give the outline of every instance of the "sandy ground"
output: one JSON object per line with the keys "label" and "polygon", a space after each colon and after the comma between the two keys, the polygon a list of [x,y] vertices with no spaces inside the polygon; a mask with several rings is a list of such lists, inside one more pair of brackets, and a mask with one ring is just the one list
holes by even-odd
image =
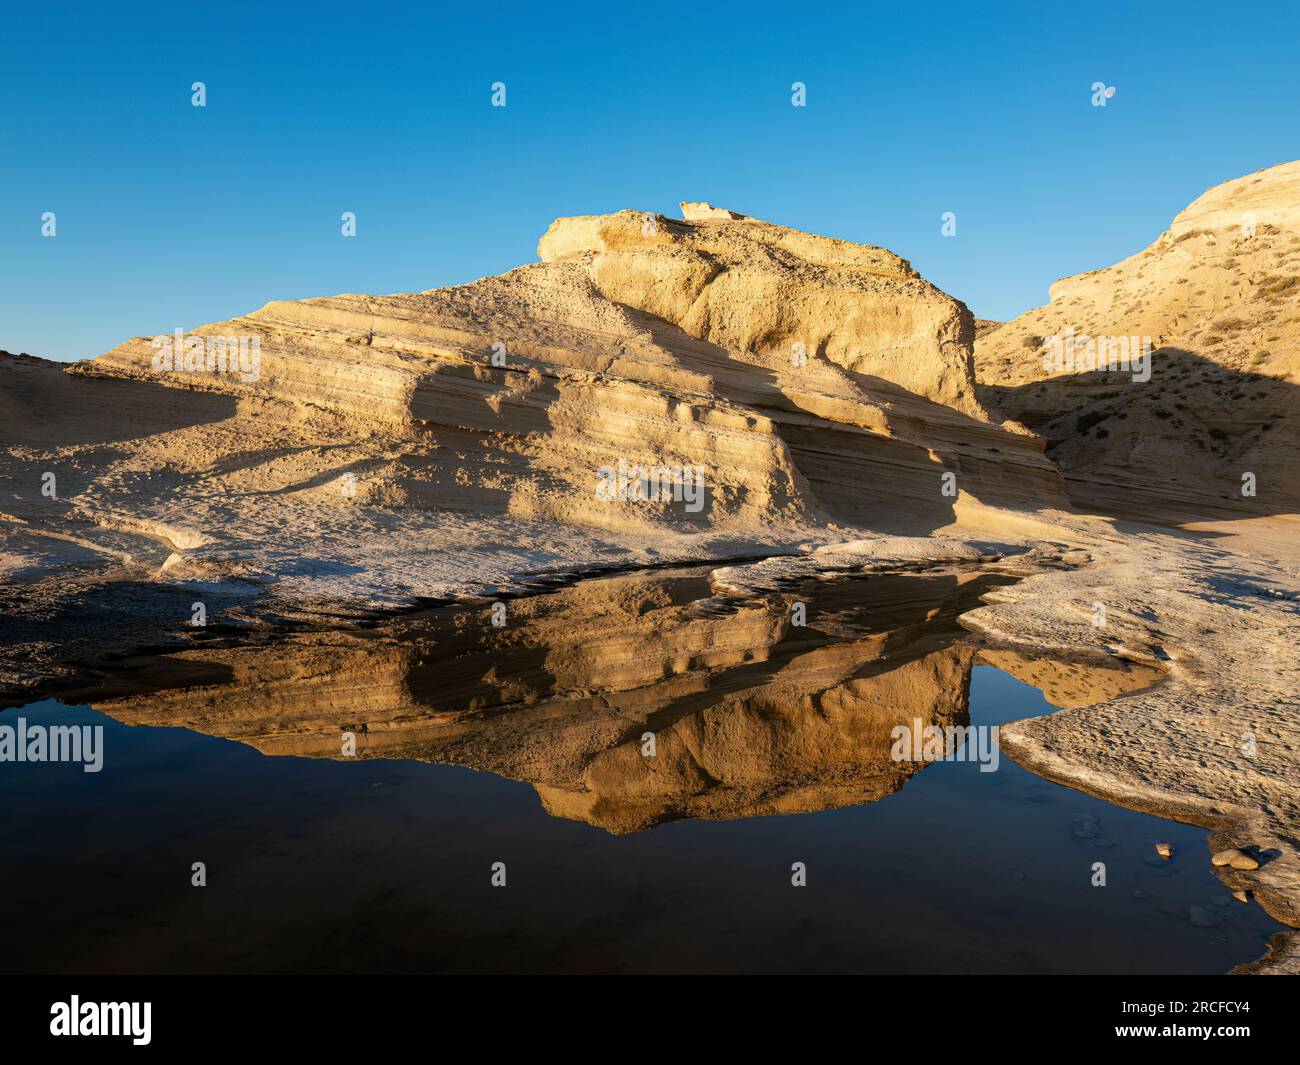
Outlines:
{"label": "sandy ground", "polygon": [[[1218,870],[1230,887],[1250,891],[1279,921],[1300,926],[1300,853],[1296,852],[1300,816],[1300,697],[1300,671],[1295,652],[1300,632],[1297,546],[1300,518],[1291,517],[1197,524],[1174,530],[1118,521],[1069,523],[1072,539],[1091,553],[1093,562],[1079,570],[1041,575],[990,596],[994,603],[964,616],[963,623],[995,642],[1065,651],[1093,650],[1167,668],[1166,682],[1146,692],[1069,709],[1004,729],[1004,748],[1022,764],[1050,778],[1126,806],[1213,828],[1215,848],[1245,848],[1263,863],[1257,871]],[[1295,942],[1279,943],[1275,970],[1296,972]]]}

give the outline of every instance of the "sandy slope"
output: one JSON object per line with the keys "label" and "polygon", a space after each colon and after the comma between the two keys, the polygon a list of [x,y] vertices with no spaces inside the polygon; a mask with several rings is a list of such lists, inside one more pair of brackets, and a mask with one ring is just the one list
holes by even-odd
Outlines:
{"label": "sandy slope", "polygon": [[[1051,302],[981,335],[975,349],[980,398],[1049,438],[1049,454],[1067,476],[1072,500],[1104,512],[1131,513],[1135,505],[1175,510],[1190,502],[1193,512],[1219,511],[1263,515],[1300,512],[1300,479],[1295,476],[1295,457],[1300,448],[1300,162],[1291,162],[1215,186],[1180,213],[1151,246],[1113,266],[1057,281],[1051,288]],[[1051,340],[1072,332],[1077,336],[1149,339],[1153,350],[1149,380],[1134,380],[1134,374],[1080,366],[1044,367]],[[1254,475],[1254,495],[1243,494],[1244,474]]]}

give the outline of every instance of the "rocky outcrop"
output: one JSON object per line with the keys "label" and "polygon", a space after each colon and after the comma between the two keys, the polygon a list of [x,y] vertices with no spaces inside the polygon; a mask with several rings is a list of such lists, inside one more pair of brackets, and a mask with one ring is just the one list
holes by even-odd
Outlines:
{"label": "rocky outcrop", "polygon": [[[1193,202],[1149,248],[1115,265],[1061,280],[1051,287],[1051,302],[981,336],[975,349],[981,399],[1049,438],[1049,454],[1065,473],[1074,501],[1106,512],[1163,511],[1274,514],[1300,510],[1300,481],[1292,474],[1300,436],[1300,164],[1294,161],[1219,185]],[[1150,371],[1104,367],[1120,361],[1114,353],[1103,353],[1103,368],[1096,366],[1098,337],[1106,343],[1151,344]]]}
{"label": "rocky outcrop", "polygon": [[[525,573],[555,567],[743,554],[835,536],[835,527],[925,534],[982,507],[1032,508],[1064,503],[1058,476],[1035,435],[991,421],[972,396],[969,313],[891,252],[692,207],[698,221],[674,222],[634,212],[557,222],[541,240],[544,261],[462,286],[404,295],[346,295],[270,304],[246,316],[165,337],[140,337],[71,367],[0,355],[0,439],[0,556],[14,572],[51,575],[41,559],[137,581],[238,580],[289,601],[361,602],[368,608],[507,586]],[[25,601],[61,595],[54,581],[18,595]]]}
{"label": "rocky outcrop", "polygon": [[730,352],[749,353],[788,365],[793,358],[823,359],[855,376],[876,377],[977,418],[987,419],[975,398],[970,356],[975,321],[966,307],[921,278],[907,261],[884,249],[806,233],[702,205],[683,205],[689,220],[682,222],[634,211],[558,219],[540,240],[539,255],[546,262],[574,262],[583,266],[606,298],[646,311]]}
{"label": "rocky outcrop", "polygon": [[[252,315],[194,331],[185,346],[234,337],[260,351],[257,374],[182,368],[158,371],[158,340],[139,337],[76,370],[213,390],[263,402],[258,418],[296,421],[304,409],[326,412],[365,434],[387,437],[395,454],[371,461],[360,480],[363,500],[415,506],[496,509],[524,518],[552,518],[618,530],[666,522],[685,526],[827,520],[875,527],[949,524],[957,497],[992,505],[1049,505],[1063,502],[1056,474],[1032,435],[992,423],[973,398],[970,314],[889,252],[745,219],[677,222],[632,212],[555,222],[540,243],[545,262],[464,286],[405,296],[345,296],[270,304]],[[669,505],[611,506],[594,492],[597,470],[624,459],[630,466],[703,467],[708,496],[699,510]],[[945,495],[942,474],[954,474],[953,490]]]}
{"label": "rocky outcrop", "polygon": [[739,220],[748,217],[739,213],[722,208],[718,208],[706,202],[695,202],[683,201],[679,204],[683,219],[689,222],[710,219]]}

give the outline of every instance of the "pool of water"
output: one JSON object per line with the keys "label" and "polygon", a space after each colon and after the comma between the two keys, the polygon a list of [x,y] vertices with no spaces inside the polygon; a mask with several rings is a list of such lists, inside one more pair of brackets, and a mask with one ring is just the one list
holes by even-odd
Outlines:
{"label": "pool of water", "polygon": [[[980,574],[900,575],[795,587],[749,601],[718,600],[700,574],[601,581],[509,606],[505,625],[492,625],[490,608],[442,612],[369,634],[303,636],[254,648],[200,647],[191,653],[126,663],[79,706],[46,701],[0,713],[0,723],[103,725],[103,771],[85,774],[79,764],[0,764],[0,857],[10,918],[0,946],[0,968],[9,972],[371,971],[676,972],[1004,972],[1215,973],[1257,957],[1278,925],[1254,904],[1239,904],[1210,871],[1206,831],[1129,811],[1043,780],[1003,757],[991,773],[974,761],[897,762],[890,731],[903,722],[990,726],[1053,710],[1041,691],[984,662],[954,621],[991,586]],[[207,886],[193,886],[193,862],[204,862]],[[807,625],[791,624],[793,603],[805,604]],[[1174,845],[1171,862],[1155,855],[1156,841]]]}

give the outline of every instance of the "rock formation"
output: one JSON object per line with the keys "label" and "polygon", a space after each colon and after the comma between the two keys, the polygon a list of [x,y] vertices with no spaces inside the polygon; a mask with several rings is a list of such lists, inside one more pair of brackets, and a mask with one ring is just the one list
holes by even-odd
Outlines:
{"label": "rock formation", "polygon": [[792,355],[824,360],[859,378],[877,378],[985,421],[988,417],[975,400],[970,354],[975,320],[964,306],[921,278],[908,262],[884,249],[813,235],[702,205],[683,205],[686,223],[633,211],[556,220],[538,243],[543,261],[581,264],[605,298],[653,314],[727,351],[778,367],[790,366]]}
{"label": "rock formation", "polygon": [[[406,295],[347,295],[283,303],[173,338],[138,338],[72,367],[0,353],[0,698],[8,705],[99,675],[109,660],[159,644],[186,649],[164,669],[155,656],[96,679],[98,705],[136,724],[186,724],[281,753],[335,755],[340,694],[371,752],[458,762],[533,782],[551,811],[627,832],[671,818],[818,809],[885,796],[905,775],[874,746],[893,709],[958,720],[971,647],[927,643],[926,614],[948,619],[961,579],[891,638],[826,612],[839,644],[788,633],[786,591],[858,569],[995,564],[1020,583],[991,590],[963,619],[1006,667],[1071,708],[1004,729],[1006,749],[1035,771],[1113,800],[1214,827],[1216,848],[1255,848],[1261,868],[1222,873],[1279,918],[1300,925],[1300,717],[1296,710],[1296,504],[1297,162],[1211,189],[1139,256],[1054,285],[1051,303],[1007,324],[980,322],[891,252],[787,229],[705,204],[683,204],[683,222],[633,211],[557,220],[540,240],[541,262],[462,286]],[[493,596],[526,620],[495,635],[451,630],[427,646],[391,632],[394,610]],[[623,567],[709,561],[704,599],[630,579],[612,605],[580,584],[550,605],[510,597]],[[1151,365],[1097,368],[1099,337],[1107,360],[1131,337],[1153,340]],[[1146,513],[1195,522],[1177,533],[1097,517]],[[663,760],[647,766],[635,749],[650,713],[663,740]],[[1042,662],[1045,657],[1120,664],[1100,677]],[[1287,940],[1265,965],[1295,968],[1300,949]],[[1085,337],[1082,366],[1064,359],[1065,337]],[[1204,522],[1216,513],[1270,520]],[[1128,694],[1159,671],[1160,686]],[[1086,513],[1067,512],[1064,487]]]}
{"label": "rock formation", "polygon": [[[980,336],[976,358],[981,398],[1050,439],[1049,453],[1066,475],[1074,502],[1106,512],[1163,509],[1205,515],[1209,510],[1266,514],[1300,511],[1300,480],[1293,472],[1300,436],[1300,162],[1291,162],[1218,185],[1189,205],[1151,246],[1114,266],[1064,279],[1051,286],[1050,303]],[[1091,368],[1086,343],[1073,343],[1076,360],[1046,367],[1066,338],[1151,339],[1150,380],[1135,380],[1133,372]]]}
{"label": "rock formation", "polygon": [[[1058,476],[1033,434],[994,422],[974,399],[971,314],[890,252],[711,211],[696,221],[678,222],[631,212],[555,222],[540,243],[544,261],[466,285],[409,295],[350,295],[274,303],[246,316],[173,336],[137,338],[73,367],[0,355],[0,400],[6,456],[0,468],[0,530],[7,567],[41,581],[60,563],[55,584],[25,587],[25,602],[55,597],[73,572],[149,580],[152,589],[203,579],[221,596],[255,589],[276,599],[281,614],[310,601],[366,610],[514,585],[529,571],[747,553],[832,535],[834,525],[926,534],[982,507],[1034,508],[1065,503]],[[1,669],[13,678],[39,672],[40,631],[31,630]],[[637,473],[648,469],[693,482],[656,492]],[[600,491],[626,470],[619,493]]]}

